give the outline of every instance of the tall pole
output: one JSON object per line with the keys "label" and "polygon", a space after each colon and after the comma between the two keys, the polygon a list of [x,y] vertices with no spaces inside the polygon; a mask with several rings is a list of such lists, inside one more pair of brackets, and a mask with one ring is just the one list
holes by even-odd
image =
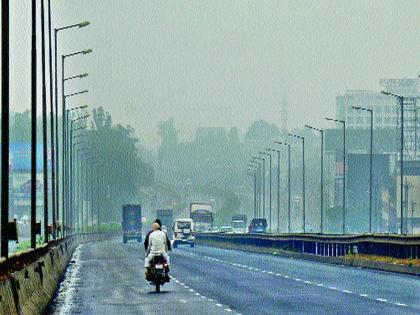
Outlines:
{"label": "tall pole", "polygon": [[369,233],[372,233],[372,198],[373,194],[372,190],[373,178],[373,111],[370,111],[370,169],[369,194],[369,198],[370,202],[369,207]]}
{"label": "tall pole", "polygon": [[56,192],[55,175],[56,171],[55,158],[55,145],[54,122],[54,112],[53,89],[53,79],[52,56],[52,23],[51,18],[51,0],[48,0],[48,12],[49,20],[48,18],[49,40],[49,60],[50,96],[50,127],[51,149],[51,179],[52,201],[52,235],[53,239],[56,239],[56,217],[57,213],[56,200]]}
{"label": "tall pole", "polygon": [[297,135],[289,133],[289,136],[299,139],[302,141],[302,197],[303,201],[302,205],[303,209],[302,213],[303,221],[302,219],[303,229],[303,233],[307,232],[306,231],[306,199],[305,177],[305,138],[302,136]]}
{"label": "tall pole", "polygon": [[302,136],[302,162],[303,172],[302,183],[303,207],[303,233],[306,233],[306,191],[305,186],[306,182],[305,175],[305,140]]}
{"label": "tall pole", "polygon": [[10,99],[9,82],[10,78],[9,73],[9,0],[2,0],[1,4],[2,24],[2,49],[1,53],[2,65],[1,75],[2,95],[1,106],[2,110],[1,117],[1,174],[1,231],[1,256],[8,258],[8,236],[7,229],[9,217],[9,107]]}
{"label": "tall pole", "polygon": [[[403,169],[404,153],[403,151],[404,147],[404,110],[403,106],[404,102],[404,98],[402,97],[398,97],[398,98],[400,105],[401,118],[400,139],[400,228],[401,234],[404,234],[404,200],[404,190],[403,181],[404,167]],[[408,204],[408,199],[406,201]]]}
{"label": "tall pole", "polygon": [[277,221],[277,230],[278,234],[280,232],[279,228],[280,224],[280,152],[281,151],[277,150],[278,158],[278,164],[277,183]]}
{"label": "tall pole", "polygon": [[368,108],[357,106],[352,106],[353,109],[368,112],[370,115],[370,147],[369,162],[370,166],[369,175],[369,233],[372,233],[372,198],[373,194],[372,190],[373,178],[373,110]]}
{"label": "tall pole", "polygon": [[37,146],[36,142],[37,138],[37,116],[36,118],[37,110],[37,62],[36,39],[37,20],[36,7],[36,0],[32,0],[32,29],[31,52],[31,248],[36,249],[36,173],[37,169],[36,160],[36,154]]}
{"label": "tall pole", "polygon": [[258,152],[261,154],[270,156],[269,157],[269,214],[270,230],[270,234],[272,231],[272,157],[270,153],[264,152]]}
{"label": "tall pole", "polygon": [[291,148],[289,143],[288,146],[288,233],[291,233]]}
{"label": "tall pole", "polygon": [[257,191],[256,193],[257,188],[256,177],[256,172],[255,170],[253,174],[254,182],[254,218],[258,217],[257,216],[257,197],[256,195]]}
{"label": "tall pole", "polygon": [[342,208],[342,233],[345,234],[346,232],[346,123],[344,120],[340,120],[326,117],[325,119],[328,121],[332,121],[337,123],[341,123],[343,127],[343,179],[342,201],[343,210]]}
{"label": "tall pole", "polygon": [[324,195],[324,189],[323,185],[324,179],[323,180],[324,166],[324,133],[322,129],[321,132],[321,175],[320,184],[321,194],[320,199],[321,197],[320,203],[321,201],[321,235],[323,232],[323,227],[324,209],[323,205]]}
{"label": "tall pole", "polygon": [[262,158],[263,163],[262,174],[262,183],[263,199],[263,203],[262,216],[265,220],[265,201],[266,197],[265,192],[265,160],[266,159]]}
{"label": "tall pole", "polygon": [[[56,185],[55,190],[56,188],[56,203],[57,219],[58,221],[59,213],[60,188],[59,181],[59,149],[58,116],[58,58],[57,53],[58,55],[57,38],[58,30],[54,28],[54,69],[55,73],[54,77],[55,103],[55,136],[56,134],[55,143],[55,152],[56,156],[55,163],[56,161],[55,167]],[[64,210],[64,204],[62,204],[61,209],[62,213],[61,230],[61,235],[64,236],[63,232],[64,226],[63,216]],[[64,118],[62,115],[62,121]]]}
{"label": "tall pole", "polygon": [[343,202],[342,200],[343,206],[343,210],[342,229],[344,235],[346,232],[346,167],[346,125],[345,121],[342,121],[343,127],[343,198]]}
{"label": "tall pole", "polygon": [[62,65],[61,69],[62,73],[61,87],[62,91],[62,130],[63,143],[62,162],[62,195],[63,227],[64,230],[64,222],[65,220],[67,225],[68,221],[67,222],[68,215],[68,210],[66,202],[67,202],[67,192],[66,181],[66,177],[65,170],[67,166],[66,163],[66,159],[68,155],[68,150],[67,152],[68,147],[66,141],[66,136],[67,131],[66,127],[67,121],[66,113],[65,98],[64,84],[65,66],[65,58],[66,57],[62,56]]}
{"label": "tall pole", "polygon": [[306,125],[305,126],[305,127],[311,129],[320,133],[321,145],[320,156],[321,154],[320,167],[320,233],[323,234],[324,222],[324,209],[323,204],[324,194],[323,183],[324,163],[324,131],[321,129],[316,128],[312,126]]}
{"label": "tall pole", "polygon": [[43,184],[44,196],[43,200],[44,216],[44,243],[48,243],[48,159],[47,161],[48,155],[47,130],[47,111],[46,88],[46,63],[45,40],[45,17],[44,0],[41,0],[41,42],[42,46],[41,50],[42,62],[42,117],[43,149]]}

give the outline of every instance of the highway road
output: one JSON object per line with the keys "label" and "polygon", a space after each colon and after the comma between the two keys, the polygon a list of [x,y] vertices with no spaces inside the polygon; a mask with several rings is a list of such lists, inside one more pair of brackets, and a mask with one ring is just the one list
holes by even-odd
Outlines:
{"label": "highway road", "polygon": [[420,278],[416,277],[342,266],[338,266],[253,253],[200,246],[193,248],[181,247],[172,251],[172,282],[164,286],[161,294],[154,293],[154,288],[143,279],[143,252],[141,244],[136,243],[122,244],[119,239],[96,243],[83,244],[76,250],[58,294],[51,306],[49,314],[260,314],[420,314]]}

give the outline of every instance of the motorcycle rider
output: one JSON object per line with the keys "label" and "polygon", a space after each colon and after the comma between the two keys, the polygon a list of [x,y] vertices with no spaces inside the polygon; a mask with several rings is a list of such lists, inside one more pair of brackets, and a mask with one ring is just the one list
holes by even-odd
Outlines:
{"label": "motorcycle rider", "polygon": [[[167,253],[169,249],[167,241],[167,237],[166,233],[160,230],[160,225],[156,222],[152,224],[152,233],[150,233],[148,240],[148,246],[146,251],[145,264],[144,262],[146,280],[150,278],[150,263],[152,259],[156,256],[162,255],[166,261],[167,265],[170,265],[169,255]],[[166,275],[168,270],[169,272],[169,268],[166,269]]]}
{"label": "motorcycle rider", "polygon": [[[149,237],[150,235],[153,231],[153,229],[149,231],[146,236],[144,242],[145,251],[147,251],[149,243]],[[168,250],[171,251],[171,243],[168,237],[167,238],[166,243],[167,241]],[[159,224],[159,230],[161,230],[162,224],[160,220],[156,218],[155,223]]]}

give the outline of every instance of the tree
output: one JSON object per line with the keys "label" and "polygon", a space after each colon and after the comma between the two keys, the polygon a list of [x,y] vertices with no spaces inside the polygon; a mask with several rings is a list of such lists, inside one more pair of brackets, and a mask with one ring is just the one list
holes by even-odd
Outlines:
{"label": "tree", "polygon": [[134,137],[134,130],[129,126],[113,125],[111,115],[101,107],[93,110],[93,121],[91,127],[88,131],[88,138],[93,147],[96,156],[98,157],[96,162],[100,167],[100,174],[97,174],[101,180],[100,192],[103,197],[101,207],[102,211],[107,211],[110,215],[110,219],[118,219],[119,213],[114,210],[120,208],[122,203],[138,202],[138,198],[141,186],[148,186],[152,184],[154,175],[153,169],[141,159],[138,148],[138,139]]}
{"label": "tree", "polygon": [[249,128],[245,135],[245,139],[250,140],[259,140],[266,141],[274,138],[279,137],[280,133],[279,130],[276,125],[268,123],[267,121],[261,120],[259,121],[255,121]]}

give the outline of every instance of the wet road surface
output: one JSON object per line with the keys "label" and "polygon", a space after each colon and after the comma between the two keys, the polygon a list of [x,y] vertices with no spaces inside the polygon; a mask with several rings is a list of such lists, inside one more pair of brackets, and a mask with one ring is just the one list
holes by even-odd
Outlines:
{"label": "wet road surface", "polygon": [[170,283],[164,286],[161,294],[154,293],[154,288],[145,281],[143,275],[143,251],[140,243],[122,244],[120,240],[109,241],[82,245],[76,251],[58,295],[50,310],[50,314],[420,314],[420,278],[390,273],[283,258],[268,255],[200,246],[194,248],[184,247],[177,248],[171,253],[172,265],[171,275],[174,277]]}

